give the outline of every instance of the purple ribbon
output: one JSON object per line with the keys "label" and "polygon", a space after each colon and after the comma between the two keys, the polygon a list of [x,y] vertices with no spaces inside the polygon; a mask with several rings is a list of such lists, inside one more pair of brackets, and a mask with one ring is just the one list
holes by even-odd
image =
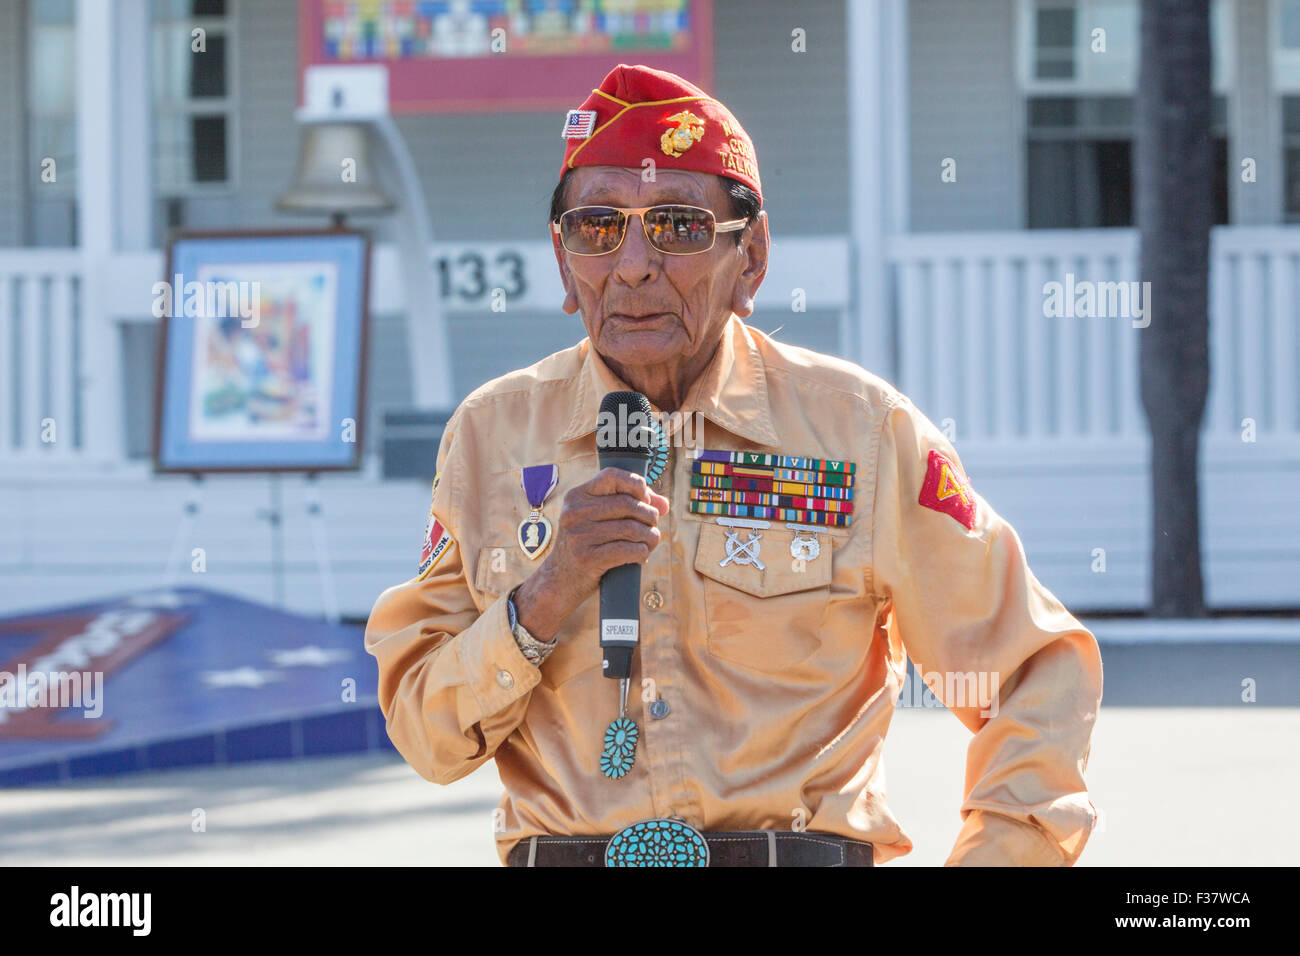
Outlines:
{"label": "purple ribbon", "polygon": [[558,467],[553,464],[534,466],[527,466],[522,469],[521,484],[530,505],[533,509],[539,509],[556,485],[558,480]]}
{"label": "purple ribbon", "polygon": [[697,449],[695,453],[695,459],[714,462],[731,463],[731,452],[724,450],[717,450]]}

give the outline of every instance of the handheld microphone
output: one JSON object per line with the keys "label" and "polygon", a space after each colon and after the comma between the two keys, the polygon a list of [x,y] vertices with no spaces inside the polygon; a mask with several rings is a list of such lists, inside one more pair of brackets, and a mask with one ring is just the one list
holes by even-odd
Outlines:
{"label": "handheld microphone", "polygon": [[[597,424],[597,441],[600,469],[614,466],[646,477],[653,449],[653,415],[647,397],[636,391],[618,391],[607,394],[602,402]],[[639,639],[639,601],[641,565],[632,563],[609,569],[602,575],[600,586],[600,643],[603,653],[603,674],[609,678],[626,679],[630,677],[632,657]]]}

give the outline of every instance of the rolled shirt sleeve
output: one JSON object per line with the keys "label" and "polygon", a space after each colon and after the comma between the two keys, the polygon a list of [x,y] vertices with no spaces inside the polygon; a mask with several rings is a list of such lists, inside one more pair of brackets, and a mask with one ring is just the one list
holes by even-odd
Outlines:
{"label": "rolled shirt sleeve", "polygon": [[452,415],[440,446],[431,512],[434,530],[445,530],[450,539],[423,574],[383,592],[373,608],[364,635],[365,648],[378,662],[380,703],[390,739],[405,759],[426,779],[443,785],[464,777],[494,755],[498,747],[522,721],[531,692],[540,680],[540,670],[524,657],[510,629],[505,595],[497,599],[480,613],[472,595],[457,531],[461,520],[453,509],[458,483],[465,481],[465,465],[456,452],[460,415]]}
{"label": "rolled shirt sleeve", "polygon": [[879,597],[892,603],[891,636],[902,644],[933,693],[975,734],[968,748],[961,830],[947,865],[1073,865],[1082,851],[1097,817],[1083,782],[1091,736],[1102,694],[1102,665],[1096,639],[1030,571],[1019,535],[971,486],[952,443],[907,399],[899,395],[885,410],[879,442],[872,539],[872,585]]}

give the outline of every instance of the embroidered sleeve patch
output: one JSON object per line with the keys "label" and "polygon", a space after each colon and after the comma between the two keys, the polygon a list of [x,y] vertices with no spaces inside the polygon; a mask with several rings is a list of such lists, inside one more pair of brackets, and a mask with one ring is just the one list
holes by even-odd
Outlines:
{"label": "embroidered sleeve patch", "polygon": [[450,534],[441,524],[431,510],[427,521],[417,580],[424,580],[454,543]]}
{"label": "embroidered sleeve patch", "polygon": [[930,450],[927,471],[918,501],[921,505],[949,515],[969,530],[973,529],[976,511],[976,500],[968,480],[947,457],[935,450]]}

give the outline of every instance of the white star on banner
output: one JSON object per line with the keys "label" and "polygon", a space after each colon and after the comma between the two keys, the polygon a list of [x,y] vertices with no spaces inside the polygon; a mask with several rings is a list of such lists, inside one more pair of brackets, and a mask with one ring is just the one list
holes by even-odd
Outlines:
{"label": "white star on banner", "polygon": [[262,671],[246,666],[237,669],[226,671],[210,671],[202,673],[201,678],[206,685],[213,688],[242,687],[249,688],[258,688],[277,680],[281,680],[280,676],[270,671]]}
{"label": "white star on banner", "polygon": [[295,649],[270,651],[270,657],[276,667],[309,666],[323,667],[329,664],[351,659],[354,654],[340,649],[326,649],[311,644]]}

